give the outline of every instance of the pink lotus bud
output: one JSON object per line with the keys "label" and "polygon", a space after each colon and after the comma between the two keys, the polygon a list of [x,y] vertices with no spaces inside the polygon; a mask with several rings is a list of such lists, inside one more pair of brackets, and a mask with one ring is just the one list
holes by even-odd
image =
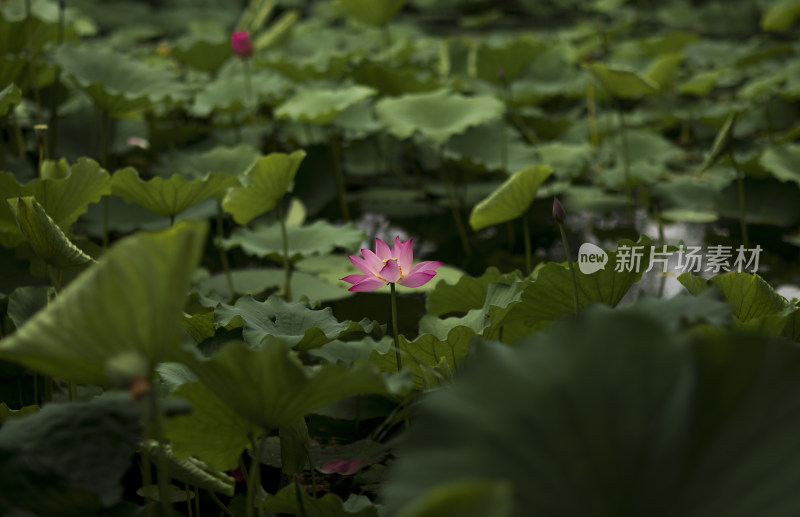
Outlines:
{"label": "pink lotus bud", "polygon": [[253,46],[248,32],[244,31],[245,32],[236,32],[232,34],[231,41],[231,46],[234,53],[238,56],[245,59],[251,57],[253,53]]}
{"label": "pink lotus bud", "polygon": [[562,205],[556,197],[554,197],[553,207],[552,211],[554,219],[560,224],[562,224],[564,220],[566,213]]}

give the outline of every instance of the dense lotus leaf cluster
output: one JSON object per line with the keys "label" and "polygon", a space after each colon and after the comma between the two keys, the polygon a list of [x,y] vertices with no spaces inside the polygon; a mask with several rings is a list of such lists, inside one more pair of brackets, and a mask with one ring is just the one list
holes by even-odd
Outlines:
{"label": "dense lotus leaf cluster", "polygon": [[797,514],[800,307],[796,255],[800,223],[798,2],[630,2],[406,0],[135,2],[11,0],[0,2],[0,515],[178,515],[429,516],[713,515],[774,517]]}

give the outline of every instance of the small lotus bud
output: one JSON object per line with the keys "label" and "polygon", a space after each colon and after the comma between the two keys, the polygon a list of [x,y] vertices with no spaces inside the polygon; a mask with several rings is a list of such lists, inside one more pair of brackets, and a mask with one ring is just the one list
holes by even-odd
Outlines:
{"label": "small lotus bud", "polygon": [[554,197],[553,207],[552,212],[554,218],[558,224],[562,224],[566,215],[566,213],[562,205],[556,197]]}
{"label": "small lotus bud", "polygon": [[46,138],[48,127],[46,124],[36,124],[33,128],[37,138],[37,144],[40,148],[46,146]]}
{"label": "small lotus bud", "polygon": [[251,57],[253,53],[253,46],[248,32],[244,31],[245,32],[236,32],[232,34],[231,41],[231,46],[234,53],[238,56],[245,59]]}

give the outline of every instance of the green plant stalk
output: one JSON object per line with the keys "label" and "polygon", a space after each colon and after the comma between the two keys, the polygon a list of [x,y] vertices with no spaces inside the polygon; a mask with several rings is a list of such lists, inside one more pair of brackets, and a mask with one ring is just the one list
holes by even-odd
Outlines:
{"label": "green plant stalk", "polygon": [[164,439],[162,415],[159,400],[155,389],[150,388],[147,396],[148,408],[148,417],[147,421],[150,432],[148,434],[157,442],[158,458],[158,490],[160,503],[163,515],[170,515],[171,507],[168,497],[170,490],[170,478],[169,467],[164,449]]}
{"label": "green plant stalk", "polygon": [[532,271],[532,249],[530,235],[530,230],[528,218],[528,210],[521,217],[523,225],[523,233],[525,254],[525,258],[526,276],[530,275]]}
{"label": "green plant stalk", "polygon": [[[652,204],[653,211],[653,215],[658,227],[659,245],[663,247],[666,243],[664,233],[664,229],[663,220],[660,215],[660,213],[656,204]],[[662,273],[660,281],[659,289],[657,297],[662,299],[666,281],[666,275]]]}
{"label": "green plant stalk", "polygon": [[394,282],[390,283],[391,295],[391,311],[394,342],[394,346],[396,358],[396,362],[398,373],[402,368],[402,362],[399,344],[398,319],[397,314],[396,289]]}
{"label": "green plant stalk", "polygon": [[20,125],[18,117],[10,115],[12,112],[10,111],[8,116],[13,118],[13,125],[16,139],[17,143],[17,150],[19,159],[25,158],[26,151],[25,148],[25,143],[21,126]]}
{"label": "green plant stalk", "polygon": [[742,237],[742,242],[745,249],[749,249],[749,240],[746,219],[744,180],[744,172],[738,165],[731,151],[729,149],[728,154],[732,164],[737,173],[738,195],[740,226],[740,230]]}
{"label": "green plant stalk", "polygon": [[223,513],[229,517],[238,517],[229,509],[225,505],[216,495],[213,491],[207,490],[212,500],[220,509]]}
{"label": "green plant stalk", "polygon": [[216,245],[219,251],[221,264],[225,275],[227,285],[230,293],[231,299],[235,298],[235,292],[230,265],[226,251],[222,246],[222,241],[224,238],[223,213],[222,209],[221,202],[217,202],[216,228],[217,234],[217,240]]}
{"label": "green plant stalk", "polygon": [[507,137],[505,129],[507,116],[508,118],[509,106],[511,101],[510,96],[510,88],[507,82],[503,80],[503,90],[505,109],[501,122],[500,139],[501,137],[501,165],[503,172],[507,173],[508,163],[508,148]]}
{"label": "green plant stalk", "polygon": [[593,81],[588,81],[586,90],[587,108],[589,123],[590,138],[594,152],[599,151],[599,135],[597,127],[596,108],[594,90],[594,85]]}
{"label": "green plant stalk", "polygon": [[260,441],[251,437],[251,444],[253,451],[253,457],[247,482],[246,503],[246,517],[255,517],[256,513],[255,503],[257,490],[261,487],[260,472],[260,464],[261,450],[262,446]]}
{"label": "green plant stalk", "polygon": [[579,311],[579,301],[577,283],[574,267],[571,258],[571,254],[568,243],[565,230],[562,224],[558,223],[564,249],[565,250],[566,258],[570,272],[572,282],[573,292],[574,307],[576,315]]}
{"label": "green plant stalk", "polygon": [[627,126],[625,120],[624,112],[621,106],[617,104],[621,137],[622,143],[624,176],[625,180],[625,193],[627,208],[627,217],[628,223],[631,227],[633,223],[633,199],[630,181],[630,162],[629,145],[627,137]]}
{"label": "green plant stalk", "polygon": [[[107,170],[108,166],[108,134],[110,126],[110,116],[103,110],[102,115],[101,142],[101,147],[102,167]],[[104,196],[102,199],[103,215],[103,222],[102,226],[103,230],[102,244],[104,249],[108,248],[110,241],[109,237],[110,227],[110,204],[108,196]]]}
{"label": "green plant stalk", "polygon": [[193,517],[193,511],[191,499],[192,499],[191,494],[188,483],[185,483],[185,493],[187,509],[188,517]]}
{"label": "green plant stalk", "polygon": [[341,165],[341,160],[339,140],[338,135],[335,130],[330,133],[329,139],[332,157],[334,177],[336,185],[341,214],[344,220],[350,222],[350,217],[349,208],[345,196],[345,183],[344,174]]}
{"label": "green plant stalk", "polygon": [[201,513],[200,512],[200,490],[197,486],[193,486],[194,497],[195,511],[196,517],[200,517]]}
{"label": "green plant stalk", "polygon": [[460,238],[465,255],[465,260],[468,260],[471,255],[471,248],[467,232],[459,210],[458,201],[455,192],[455,187],[448,177],[444,163],[443,154],[443,147],[439,146],[439,165],[440,173],[449,197],[449,203],[456,228]]}
{"label": "green plant stalk", "polygon": [[251,70],[249,59],[244,59],[243,64],[245,72],[245,88],[246,102],[253,111],[253,116],[255,113],[257,108],[255,100],[253,93],[252,83]]}
{"label": "green plant stalk", "polygon": [[42,118],[42,110],[40,94],[38,86],[36,82],[36,63],[34,57],[33,40],[32,17],[31,0],[25,0],[26,18],[26,32],[28,52],[29,78],[31,90],[32,91],[37,108],[37,116],[40,121]]}
{"label": "green plant stalk", "polygon": [[296,500],[298,507],[299,513],[299,517],[306,517],[306,513],[301,491],[302,489],[299,484],[297,479],[298,477],[296,474],[294,477],[294,483]]}
{"label": "green plant stalk", "polygon": [[285,300],[289,301],[291,300],[290,281],[291,272],[290,271],[290,263],[288,253],[288,237],[286,227],[286,223],[281,202],[278,202],[276,207],[281,228],[283,251],[283,262],[285,278],[284,287],[284,296]]}

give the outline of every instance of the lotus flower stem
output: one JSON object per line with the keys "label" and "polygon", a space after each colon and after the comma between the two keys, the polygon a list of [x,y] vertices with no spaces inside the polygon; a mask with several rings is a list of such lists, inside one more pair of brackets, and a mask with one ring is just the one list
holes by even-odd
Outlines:
{"label": "lotus flower stem", "polygon": [[235,295],[235,291],[231,271],[230,265],[226,251],[222,246],[222,240],[224,239],[223,214],[221,202],[217,202],[216,228],[217,234],[217,240],[216,244],[219,251],[221,264],[226,278],[226,281],[230,294],[232,300]]}
{"label": "lotus flower stem", "polygon": [[26,151],[25,148],[25,142],[22,131],[19,121],[18,117],[14,116],[12,118],[12,111],[9,111],[9,115],[13,120],[13,125],[16,139],[17,143],[17,152],[19,158],[25,158]]}
{"label": "lotus flower stem", "polygon": [[527,277],[532,273],[532,249],[530,236],[529,215],[529,209],[521,217],[523,225],[524,248],[525,252],[525,273]]}
{"label": "lotus flower stem", "polygon": [[395,282],[390,283],[391,295],[391,311],[394,342],[394,346],[396,358],[396,362],[398,373],[402,368],[402,362],[399,344],[398,319],[397,312],[396,292]]}
{"label": "lotus flower stem", "polygon": [[253,94],[250,61],[249,59],[244,59],[243,62],[245,73],[245,87],[246,103],[252,106],[254,117],[257,110],[257,104]]}
{"label": "lotus flower stem", "polygon": [[574,267],[571,258],[571,254],[563,225],[559,223],[559,227],[563,245],[566,253],[566,258],[570,272],[572,282],[573,292],[574,308],[576,315],[579,311],[579,301],[576,277]]}
{"label": "lotus flower stem", "polygon": [[238,517],[229,509],[225,505],[212,490],[207,490],[208,493],[213,502],[217,505],[222,512],[229,517]]}
{"label": "lotus flower stem", "polygon": [[632,226],[633,222],[633,197],[631,189],[630,166],[630,162],[629,145],[627,135],[627,127],[623,110],[621,105],[617,104],[617,109],[619,120],[622,148],[624,174],[625,186],[624,186],[627,208],[627,216],[628,224]]}
{"label": "lotus flower stem", "polygon": [[345,196],[345,180],[341,165],[341,158],[339,136],[336,130],[332,130],[329,139],[333,165],[334,178],[336,183],[337,193],[339,201],[341,214],[344,220],[350,222],[349,208]]}
{"label": "lotus flower stem", "polygon": [[471,255],[471,249],[466,228],[462,219],[457,198],[455,191],[455,187],[448,177],[446,170],[443,153],[443,146],[439,145],[439,167],[441,176],[448,194],[451,211],[457,231],[459,235],[465,255],[465,261],[468,261]]}
{"label": "lotus flower stem", "polygon": [[743,244],[746,249],[749,249],[749,240],[746,219],[745,201],[744,180],[744,172],[739,166],[733,155],[733,154],[729,147],[728,152],[729,158],[733,166],[737,173],[738,194],[740,229]]}
{"label": "lotus flower stem", "polygon": [[282,204],[279,202],[276,206],[278,216],[281,228],[283,251],[283,261],[285,277],[284,290],[284,298],[289,302],[291,298],[290,283],[290,262],[288,252],[288,238]]}
{"label": "lotus flower stem", "polygon": [[253,452],[253,456],[250,468],[250,472],[247,483],[246,502],[246,517],[255,517],[256,513],[255,503],[256,499],[256,493],[261,486],[260,473],[260,462],[262,445],[260,441],[251,436],[251,444]]}
{"label": "lotus flower stem", "polygon": [[599,135],[597,127],[596,108],[594,90],[594,82],[590,80],[587,83],[586,93],[590,138],[593,149],[596,153],[599,149]]}
{"label": "lotus flower stem", "polygon": [[28,57],[29,76],[30,86],[37,108],[37,116],[40,121],[42,117],[42,108],[39,88],[36,79],[37,72],[34,51],[34,32],[32,26],[33,22],[31,4],[31,0],[25,0],[26,20],[26,29]]}

